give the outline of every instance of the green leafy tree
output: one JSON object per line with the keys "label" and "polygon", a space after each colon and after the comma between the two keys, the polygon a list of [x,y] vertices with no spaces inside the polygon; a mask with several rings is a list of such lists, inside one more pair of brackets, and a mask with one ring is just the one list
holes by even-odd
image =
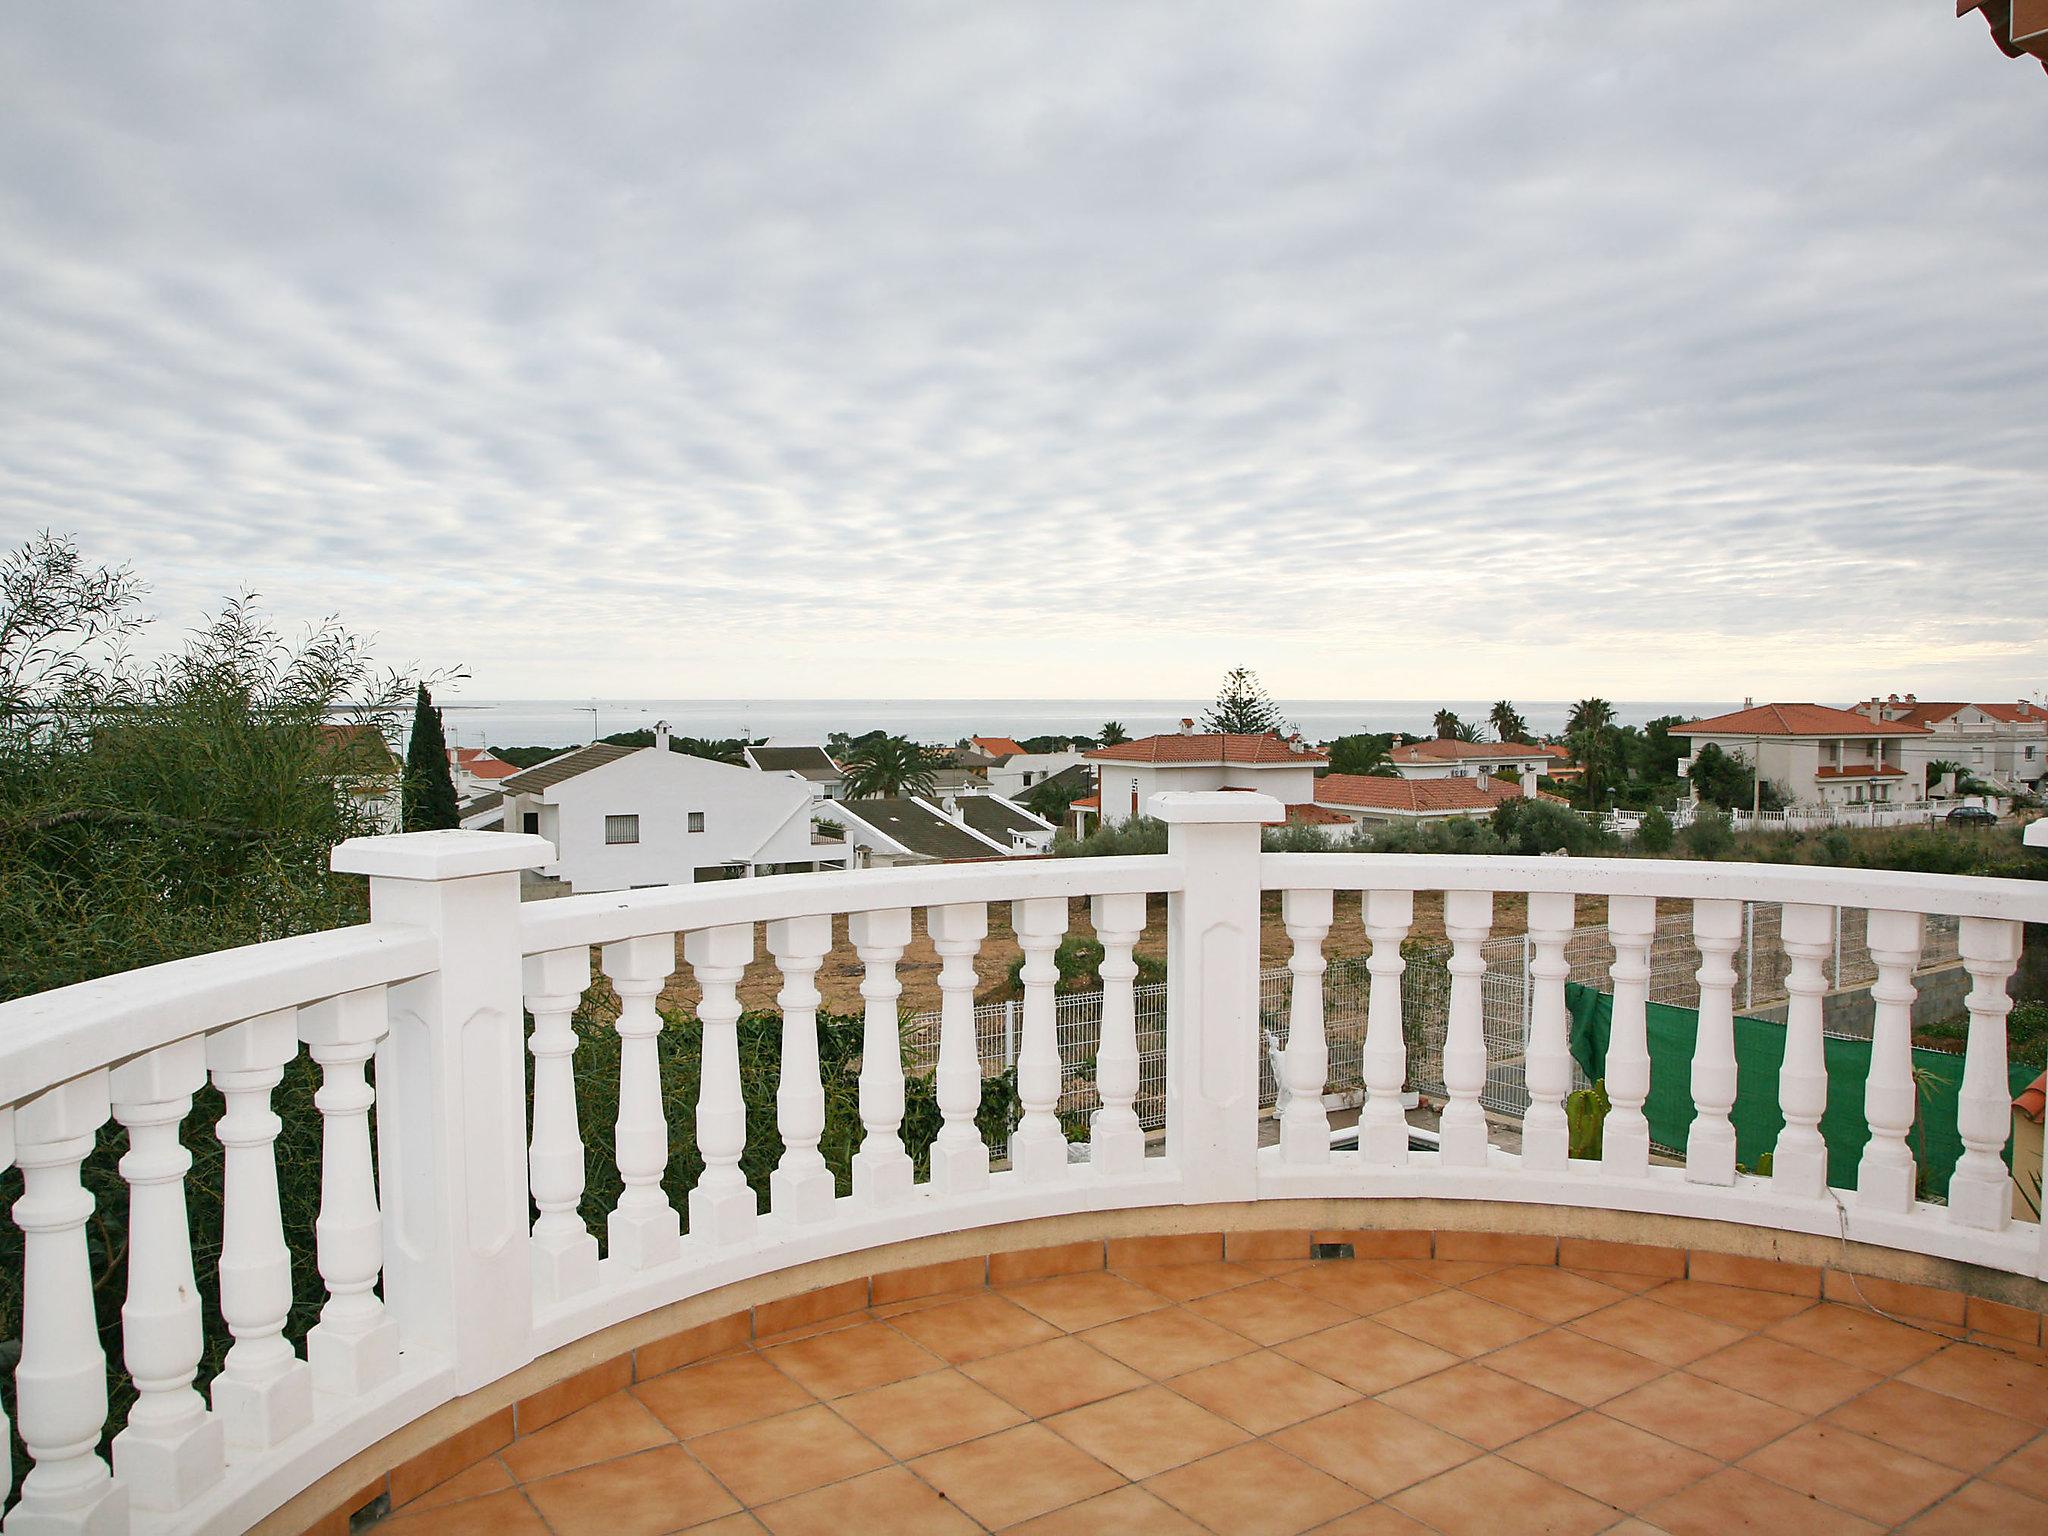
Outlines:
{"label": "green leafy tree", "polygon": [[423,683],[418,685],[402,789],[401,830],[408,832],[449,829],[460,826],[460,815],[451,772],[440,710],[434,709],[428,687]]}
{"label": "green leafy tree", "polygon": [[1574,704],[1567,718],[1566,741],[1584,771],[1582,781],[1583,804],[1598,809],[1603,803],[1606,790],[1616,777],[1620,765],[1614,729],[1614,710],[1610,702],[1598,697],[1589,697]]}
{"label": "green leafy tree", "polygon": [[1734,808],[1749,809],[1755,788],[1755,777],[1751,766],[1741,754],[1725,752],[1718,744],[1710,742],[1700,748],[1693,760],[1690,777],[1694,792],[1702,802],[1725,810]]}
{"label": "green leafy tree", "polygon": [[1397,775],[1390,758],[1393,739],[1391,733],[1360,733],[1340,737],[1329,744],[1329,772],[1352,775],[1393,777]]}
{"label": "green leafy tree", "polygon": [[1663,854],[1671,851],[1675,836],[1674,828],[1670,815],[1660,807],[1653,807],[1644,816],[1637,830],[1636,845],[1640,851],[1651,854]]}
{"label": "green leafy tree", "polygon": [[948,760],[948,753],[897,736],[883,735],[878,738],[865,738],[841,759],[847,798],[858,799],[910,795],[930,795],[936,791],[938,773]]}
{"label": "green leafy tree", "polygon": [[1679,835],[1684,848],[1694,858],[1708,860],[1724,858],[1735,848],[1736,839],[1730,819],[1725,812],[1709,807],[1702,807]]}
{"label": "green leafy tree", "polygon": [[1517,743],[1526,741],[1530,730],[1525,719],[1515,708],[1511,701],[1501,699],[1492,705],[1488,716],[1489,722],[1499,741],[1503,743]]}
{"label": "green leafy tree", "polygon": [[1103,723],[1096,736],[1101,746],[1109,746],[1125,743],[1130,739],[1125,726],[1119,721],[1111,720]]}
{"label": "green leafy tree", "polygon": [[[743,762],[743,750],[750,743],[738,738],[713,739],[671,735],[669,742],[670,750],[710,760],[738,765]],[[656,740],[654,730],[644,729],[615,733],[602,738],[605,743],[640,748],[653,746]]]}
{"label": "green leafy tree", "polygon": [[1239,666],[1229,671],[1214,703],[1204,716],[1204,726],[1208,731],[1232,734],[1259,734],[1284,731],[1285,722],[1277,705],[1260,684],[1254,672]]}
{"label": "green leafy tree", "polygon": [[1502,802],[1493,812],[1492,825],[1505,851],[1527,856],[1563,851],[1579,857],[1614,852],[1617,840],[1583,816],[1562,805],[1542,800],[1518,798]]}

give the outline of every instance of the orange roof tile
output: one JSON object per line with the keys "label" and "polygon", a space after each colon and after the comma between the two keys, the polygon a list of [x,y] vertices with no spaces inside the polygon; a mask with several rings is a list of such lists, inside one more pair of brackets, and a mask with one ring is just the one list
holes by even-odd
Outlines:
{"label": "orange roof tile", "polygon": [[1016,755],[1025,755],[1025,748],[1015,740],[1006,736],[975,736],[970,739],[973,746],[991,757],[1001,758]]}
{"label": "orange roof tile", "polygon": [[1179,733],[1155,735],[1090,751],[1084,755],[1091,760],[1159,764],[1226,764],[1249,766],[1297,766],[1328,761],[1325,753],[1304,745],[1300,750],[1274,732],[1257,734]]}
{"label": "orange roof tile", "polygon": [[1348,825],[1352,818],[1337,810],[1311,803],[1290,805],[1287,809],[1287,820],[1294,822],[1323,825]]}
{"label": "orange roof tile", "polygon": [[1504,801],[1522,798],[1519,787],[1489,778],[1404,779],[1361,775],[1329,774],[1317,781],[1314,803],[1344,809],[1390,811],[1414,815],[1489,811]]}
{"label": "orange roof tile", "polygon": [[1866,736],[1886,734],[1922,734],[1922,727],[1897,722],[1875,721],[1855,711],[1808,703],[1771,703],[1669,727],[1670,735],[1741,736]]}
{"label": "orange roof tile", "polygon": [[2048,724],[2048,708],[2025,701],[2006,704],[1977,703],[1974,707],[1992,718],[2008,724]]}
{"label": "orange roof tile", "polygon": [[1393,748],[1389,756],[1396,762],[1415,763],[1437,761],[1460,761],[1484,759],[1533,758],[1546,755],[1546,749],[1525,743],[1477,743],[1441,738],[1432,738]]}
{"label": "orange roof tile", "polygon": [[2014,1108],[2039,1125],[2044,1122],[2044,1116],[2048,1116],[2048,1073],[2044,1073],[2018,1095],[2013,1102]]}

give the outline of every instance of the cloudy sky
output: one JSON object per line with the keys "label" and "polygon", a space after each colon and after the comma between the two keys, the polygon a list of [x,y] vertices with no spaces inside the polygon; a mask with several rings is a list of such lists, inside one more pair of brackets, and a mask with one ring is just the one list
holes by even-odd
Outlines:
{"label": "cloudy sky", "polygon": [[291,624],[336,612],[396,661],[469,669],[471,696],[1186,696],[1242,661],[1284,697],[1850,698],[1874,690],[2014,698],[2048,683],[2048,78],[1938,0],[1690,4],[1058,4],[522,6],[499,4],[10,6],[0,16],[0,534],[58,528],[146,575],[169,632],[243,588]]}

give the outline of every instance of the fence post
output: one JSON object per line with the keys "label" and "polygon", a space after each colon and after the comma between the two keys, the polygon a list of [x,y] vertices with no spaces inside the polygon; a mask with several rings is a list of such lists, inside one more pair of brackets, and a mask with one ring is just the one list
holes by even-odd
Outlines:
{"label": "fence post", "polygon": [[439,1354],[454,1366],[456,1392],[472,1391],[532,1359],[533,1293],[527,1187],[522,959],[518,933],[519,871],[553,861],[554,849],[538,836],[449,830],[347,840],[332,851],[335,871],[369,876],[372,921],[430,929],[441,941],[438,969],[390,989],[391,1031],[376,1049],[378,1167],[384,1231],[384,1297],[405,1349]]}
{"label": "fence post", "polygon": [[1003,1004],[1004,1036],[1004,1066],[1006,1070],[1014,1066],[1016,1058],[1017,1005],[1015,999],[1007,999]]}
{"label": "fence post", "polygon": [[1149,810],[1169,827],[1169,852],[1181,865],[1182,887],[1169,897],[1167,1120],[1168,1154],[1177,1160],[1187,1201],[1247,1200],[1256,1196],[1259,1131],[1261,826],[1284,820],[1284,807],[1270,796],[1249,792],[1167,792],[1152,797]]}

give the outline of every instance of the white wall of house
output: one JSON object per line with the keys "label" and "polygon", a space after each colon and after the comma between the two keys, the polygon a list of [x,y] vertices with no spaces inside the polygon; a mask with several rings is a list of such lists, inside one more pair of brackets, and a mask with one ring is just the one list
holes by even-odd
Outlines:
{"label": "white wall of house", "polygon": [[1523,782],[1526,792],[1530,792],[1535,779],[1548,772],[1551,760],[1545,754],[1527,757],[1507,756],[1496,758],[1474,758],[1461,761],[1437,761],[1414,763],[1394,762],[1395,772],[1403,779],[1435,779],[1461,777],[1488,777],[1503,769],[1512,772]]}
{"label": "white wall of house", "polygon": [[1141,816],[1152,795],[1163,792],[1237,789],[1263,791],[1287,805],[1307,803],[1314,799],[1317,760],[1297,765],[1254,766],[1245,764],[1145,764],[1103,760],[1096,763],[1103,825],[1119,825],[1131,818],[1134,806]]}
{"label": "white wall of house", "polygon": [[991,766],[987,771],[988,788],[996,794],[1013,800],[1059,772],[1086,761],[1082,752],[1076,751],[1014,755]]}
{"label": "white wall of house", "polygon": [[[1680,765],[1681,776],[1689,776],[1694,757],[1710,742],[1728,755],[1756,765],[1761,778],[1793,805],[1914,804],[1926,799],[1926,758],[1907,751],[1910,738],[1900,733],[1869,737],[1690,736],[1690,753]],[[1822,769],[1881,767],[1901,768],[1902,774],[1881,777],[1823,774]]]}
{"label": "white wall of house", "polygon": [[2034,720],[2014,722],[1997,719],[1968,704],[1951,717],[1935,724],[1926,735],[1907,739],[1907,755],[1923,764],[1939,760],[1957,763],[1970,774],[1981,778],[2014,781],[2036,787],[2048,776],[2048,712]]}

